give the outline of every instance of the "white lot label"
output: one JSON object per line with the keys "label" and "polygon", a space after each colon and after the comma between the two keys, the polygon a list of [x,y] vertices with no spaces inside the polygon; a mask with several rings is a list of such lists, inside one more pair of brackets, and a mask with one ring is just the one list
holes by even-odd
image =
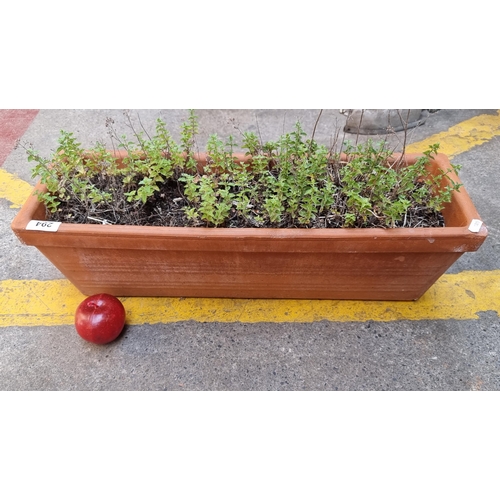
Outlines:
{"label": "white lot label", "polygon": [[473,219],[470,224],[468,230],[469,228],[469,231],[476,233],[480,230],[483,223],[482,221],[477,219]]}
{"label": "white lot label", "polygon": [[31,220],[26,227],[26,230],[34,230],[52,232],[56,232],[60,226],[61,222]]}

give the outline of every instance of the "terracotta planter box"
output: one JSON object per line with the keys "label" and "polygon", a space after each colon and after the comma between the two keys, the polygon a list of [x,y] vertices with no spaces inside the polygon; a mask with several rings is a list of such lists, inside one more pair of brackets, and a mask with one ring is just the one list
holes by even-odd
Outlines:
{"label": "terracotta planter box", "polygon": [[[23,243],[35,246],[83,293],[88,295],[104,292],[119,296],[156,296],[383,300],[416,300],[465,252],[475,252],[487,237],[487,229],[483,224],[477,233],[469,229],[471,222],[480,218],[466,190],[462,188],[443,212],[446,224],[445,228],[349,229],[238,229],[148,227],[70,224],[62,223],[56,232],[50,232],[26,229],[31,220],[45,220],[45,208],[34,195],[29,198],[12,223],[12,229]],[[447,169],[450,163],[445,155],[439,154],[429,166],[431,172],[439,167]],[[407,162],[413,162],[417,155],[406,155]]]}

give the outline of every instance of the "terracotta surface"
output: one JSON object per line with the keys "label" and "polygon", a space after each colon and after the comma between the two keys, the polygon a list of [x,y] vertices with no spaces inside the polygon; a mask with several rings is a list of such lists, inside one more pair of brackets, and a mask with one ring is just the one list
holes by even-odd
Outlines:
{"label": "terracotta surface", "polygon": [[[416,300],[464,253],[476,251],[487,237],[487,230],[484,224],[478,233],[470,232],[468,227],[472,219],[481,219],[463,187],[444,211],[446,228],[385,229],[244,229],[184,228],[62,224],[56,233],[25,230],[29,220],[45,220],[45,209],[34,196],[30,197],[13,221],[12,228],[22,243],[36,246],[83,294],[108,293],[118,296],[158,296],[325,299]],[[449,167],[448,158],[440,153],[428,168]],[[407,162],[412,162],[418,155],[406,155]]]}

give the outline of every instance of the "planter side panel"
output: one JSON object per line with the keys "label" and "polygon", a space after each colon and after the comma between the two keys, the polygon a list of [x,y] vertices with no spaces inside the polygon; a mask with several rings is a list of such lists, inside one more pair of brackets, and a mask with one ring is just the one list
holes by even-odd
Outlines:
{"label": "planter side panel", "polygon": [[81,292],[88,295],[104,292],[119,296],[175,296],[200,297],[328,299],[393,300],[414,300],[420,297],[451,264],[460,257],[461,253],[396,253],[374,254],[346,253],[325,253],[259,252],[153,251],[116,250],[106,249],[72,249],[69,253],[67,248],[47,247],[39,249]]}

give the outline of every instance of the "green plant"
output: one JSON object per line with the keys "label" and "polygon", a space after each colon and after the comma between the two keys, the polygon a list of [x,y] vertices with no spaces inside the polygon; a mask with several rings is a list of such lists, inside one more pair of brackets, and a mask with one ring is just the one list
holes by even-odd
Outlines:
{"label": "green plant", "polygon": [[104,171],[108,175],[116,174],[116,162],[111,153],[105,149],[104,145],[99,143],[95,146],[91,154],[87,154],[75,138],[73,133],[61,131],[57,150],[51,159],[44,158],[29,145],[26,149],[29,161],[36,161],[36,165],[32,170],[32,178],[39,177],[42,183],[46,185],[48,192],[44,193],[37,193],[40,200],[44,202],[50,212],[55,212],[62,202],[80,204],[91,210],[102,202],[109,202],[112,198],[112,193],[102,190],[98,186]]}
{"label": "green plant", "polygon": [[[130,140],[124,135],[119,137],[112,126],[112,122],[108,122],[111,138],[118,141],[118,148],[126,150],[128,154],[123,161],[123,167],[121,171],[123,185],[130,190],[124,193],[129,203],[140,202],[144,205],[159,189],[162,184],[173,176],[175,169],[179,169],[184,163],[184,158],[181,147],[174,141],[163,120],[157,118],[155,133],[152,137],[146,135],[145,131],[136,131],[129,116],[127,115],[130,128],[133,132],[135,140]],[[183,132],[183,145],[188,149],[190,142],[190,128]]]}
{"label": "green plant", "polygon": [[[370,141],[354,146],[347,144],[345,150],[347,158],[340,170],[339,187],[345,199],[346,213],[346,227],[362,227],[374,225],[380,225],[384,227],[405,227],[410,219],[414,221],[412,225],[418,225],[416,221],[423,211],[439,212],[451,198],[452,193],[461,187],[448,176],[451,171],[458,173],[460,165],[453,165],[449,171],[430,176],[425,167],[438,151],[439,144],[430,145],[428,150],[411,165],[404,165],[401,159],[397,160],[393,159],[393,151],[387,147],[385,143],[374,144]],[[451,184],[443,189],[440,184],[445,176]]]}
{"label": "green plant", "polygon": [[[37,193],[55,219],[79,222],[90,220],[124,224],[201,225],[212,227],[305,227],[309,228],[368,227],[415,227],[443,224],[438,214],[460,186],[448,177],[451,171],[458,172],[459,166],[453,165],[450,171],[429,175],[426,166],[439,149],[437,144],[431,145],[413,165],[405,165],[384,142],[374,143],[370,140],[354,145],[345,143],[343,156],[307,137],[300,123],[296,123],[294,130],[263,144],[254,132],[243,132],[240,147],[232,135],[225,142],[215,134],[210,136],[206,145],[207,163],[203,170],[198,170],[195,152],[198,123],[194,111],[190,111],[188,118],[181,128],[180,141],[176,142],[163,121],[158,119],[153,134],[137,129],[128,115],[128,123],[133,133],[133,139],[117,134],[112,119],[107,124],[113,147],[127,151],[127,156],[119,163],[101,142],[90,150],[84,150],[71,133],[62,131],[57,149],[50,159],[42,158],[31,146],[27,147],[28,159],[37,163],[32,171],[47,187],[47,193]],[[252,158],[245,162],[234,155],[240,148]]]}

